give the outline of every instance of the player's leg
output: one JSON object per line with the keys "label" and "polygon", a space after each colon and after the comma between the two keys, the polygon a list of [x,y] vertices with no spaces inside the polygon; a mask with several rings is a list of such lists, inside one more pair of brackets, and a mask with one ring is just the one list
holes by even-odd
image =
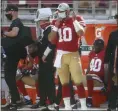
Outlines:
{"label": "player's leg", "polygon": [[39,102],[40,98],[40,96],[39,85],[37,81],[35,85],[36,89],[36,94],[37,92],[36,100],[39,100],[35,102]]}
{"label": "player's leg", "polygon": [[69,68],[71,73],[72,78],[77,87],[78,91],[78,94],[80,98],[81,108],[81,109],[86,110],[87,109],[86,104],[86,99],[85,90],[83,84],[83,78],[82,74],[83,76],[82,71],[81,62],[78,52],[74,52],[76,53],[72,53],[71,56],[71,60]]}
{"label": "player's leg", "polygon": [[71,100],[71,105],[74,105],[75,103],[74,93],[75,94],[74,92],[73,83],[71,79],[71,77],[69,83],[70,88]]}
{"label": "player's leg", "polygon": [[35,104],[34,104],[30,107],[33,109],[39,108],[40,101],[40,97],[39,84],[37,80],[36,81],[35,85],[36,89],[36,94],[37,92]]}
{"label": "player's leg", "polygon": [[72,109],[70,103],[70,93],[69,80],[70,72],[69,71],[69,67],[67,63],[65,63],[69,61],[67,60],[71,59],[67,56],[69,55],[63,55],[62,58],[61,68],[58,68],[57,70],[58,76],[59,74],[60,81],[62,85],[62,95],[64,102],[66,111],[67,110],[71,110]]}
{"label": "player's leg", "polygon": [[94,84],[94,82],[92,78],[93,77],[87,76],[87,82],[88,94],[87,103],[87,107],[92,107],[92,96]]}
{"label": "player's leg", "polygon": [[22,80],[17,80],[16,85],[17,83],[17,86],[21,94],[23,94],[24,98],[24,102],[25,101],[24,103],[27,105],[32,104],[32,102],[26,90],[24,83],[23,84]]}
{"label": "player's leg", "polygon": [[62,85],[58,76],[58,88],[55,101],[55,106],[56,110],[59,110],[59,105],[61,101],[62,97]]}

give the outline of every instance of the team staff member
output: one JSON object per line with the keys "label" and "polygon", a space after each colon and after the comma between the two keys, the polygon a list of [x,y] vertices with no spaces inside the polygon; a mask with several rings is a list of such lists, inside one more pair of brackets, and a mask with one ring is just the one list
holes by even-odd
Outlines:
{"label": "team staff member", "polygon": [[[21,104],[20,97],[16,84],[16,76],[17,66],[20,59],[21,58],[25,58],[27,53],[26,54],[26,50],[25,48],[21,46],[17,47],[17,49],[12,46],[11,49],[8,50],[4,49],[7,56],[5,64],[5,80],[9,88],[9,89],[11,96],[11,104],[6,106],[4,109],[13,110],[17,110],[17,105],[20,105]],[[21,30],[23,26],[23,24],[19,18],[18,17],[18,7],[14,5],[8,5],[6,9],[6,16],[8,20],[12,21],[11,25],[10,26],[8,31],[3,32],[4,39],[5,38],[10,38],[9,43],[13,40],[11,39],[13,39],[17,38],[18,40],[20,33],[21,35]]]}
{"label": "team staff member", "polygon": [[55,91],[54,76],[55,68],[53,66],[53,62],[55,54],[55,45],[52,45],[48,40],[48,35],[51,31],[50,21],[50,17],[48,13],[47,12],[49,9],[48,10],[44,8],[37,10],[37,19],[34,21],[38,22],[38,26],[39,26],[44,30],[43,32],[43,36],[39,43],[38,42],[39,50],[39,55],[38,53],[40,61],[39,64],[39,75],[38,80],[39,84],[40,98],[40,102],[39,106],[42,107],[44,107],[44,109],[48,109],[46,106],[47,96],[49,100],[51,105],[49,106],[48,106],[50,110],[52,106],[54,110]]}
{"label": "team staff member", "polygon": [[[105,66],[108,70],[109,67],[109,74],[111,75],[107,76],[105,76],[106,78],[105,77],[106,81],[106,85],[108,83],[108,76],[110,79],[112,79],[111,82],[112,82],[114,83],[111,83],[111,89],[109,95],[108,101],[109,105],[109,109],[107,110],[116,110],[116,104],[118,96],[118,84],[117,82],[116,84],[117,80],[114,82],[113,79],[112,78],[115,76],[117,77],[115,78],[116,80],[118,76],[118,51],[117,53],[118,49],[118,29],[112,32],[111,33],[109,37],[108,43],[106,49],[105,57],[104,60]],[[118,13],[116,16],[115,14],[115,18],[116,20],[118,25]]]}

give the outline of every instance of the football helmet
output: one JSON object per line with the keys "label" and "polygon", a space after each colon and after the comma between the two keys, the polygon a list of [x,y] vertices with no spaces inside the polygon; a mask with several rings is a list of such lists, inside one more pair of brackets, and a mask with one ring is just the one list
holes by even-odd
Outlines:
{"label": "football helmet", "polygon": [[68,4],[66,3],[63,3],[59,4],[59,5],[57,9],[58,11],[58,17],[63,19],[64,18],[68,17],[67,16],[67,11],[70,11],[70,8]]}

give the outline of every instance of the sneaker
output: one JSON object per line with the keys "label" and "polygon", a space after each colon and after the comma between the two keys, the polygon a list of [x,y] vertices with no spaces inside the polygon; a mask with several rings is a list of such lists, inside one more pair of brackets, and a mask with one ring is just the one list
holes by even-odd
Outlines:
{"label": "sneaker", "polygon": [[59,105],[55,105],[55,107],[54,107],[56,111],[59,111]]}
{"label": "sneaker", "polygon": [[48,107],[45,105],[39,105],[39,110],[42,111],[49,111]]}
{"label": "sneaker", "polygon": [[77,105],[76,104],[72,104],[74,105],[71,105],[72,109],[77,109]]}
{"label": "sneaker", "polygon": [[66,107],[68,106],[65,106],[65,110],[70,111],[72,110],[72,107],[70,106]]}
{"label": "sneaker", "polygon": [[48,109],[52,111],[56,110],[55,105],[54,103],[50,105],[48,105]]}
{"label": "sneaker", "polygon": [[76,101],[77,108],[81,108],[81,104],[80,101]]}
{"label": "sneaker", "polygon": [[92,102],[92,98],[87,98],[87,105],[86,103],[87,107],[92,107],[93,106]]}
{"label": "sneaker", "polygon": [[1,108],[2,111],[17,111],[17,105],[15,104],[9,104],[6,106]]}
{"label": "sneaker", "polygon": [[31,109],[35,109],[39,108],[39,102],[34,104],[30,107]]}
{"label": "sneaker", "polygon": [[32,100],[24,99],[24,104],[27,105],[32,105],[32,103],[33,105]]}
{"label": "sneaker", "polygon": [[112,109],[110,110],[112,111],[116,111],[116,108]]}
{"label": "sneaker", "polygon": [[80,101],[75,101],[77,102],[73,105],[71,105],[72,109],[76,109],[81,108],[81,104]]}
{"label": "sneaker", "polygon": [[71,105],[75,105],[76,103],[75,99],[73,98],[71,98],[70,101]]}
{"label": "sneaker", "polygon": [[25,107],[24,102],[21,102],[17,103],[17,108],[19,109],[24,107],[24,105]]}

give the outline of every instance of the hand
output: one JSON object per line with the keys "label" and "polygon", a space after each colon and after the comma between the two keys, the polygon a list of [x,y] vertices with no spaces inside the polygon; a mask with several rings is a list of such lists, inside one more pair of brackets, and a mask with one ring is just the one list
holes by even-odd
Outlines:
{"label": "hand", "polygon": [[62,19],[60,19],[60,18],[56,20],[55,25],[57,27],[59,27],[60,23],[61,23]]}
{"label": "hand", "polygon": [[4,31],[2,29],[1,34],[2,38],[6,37],[6,32],[2,32]]}
{"label": "hand", "polygon": [[46,57],[47,56],[43,55],[42,60],[45,64],[46,62]]}
{"label": "hand", "polygon": [[105,85],[103,88],[102,86],[101,92],[104,94],[108,93],[107,92],[107,87]]}

